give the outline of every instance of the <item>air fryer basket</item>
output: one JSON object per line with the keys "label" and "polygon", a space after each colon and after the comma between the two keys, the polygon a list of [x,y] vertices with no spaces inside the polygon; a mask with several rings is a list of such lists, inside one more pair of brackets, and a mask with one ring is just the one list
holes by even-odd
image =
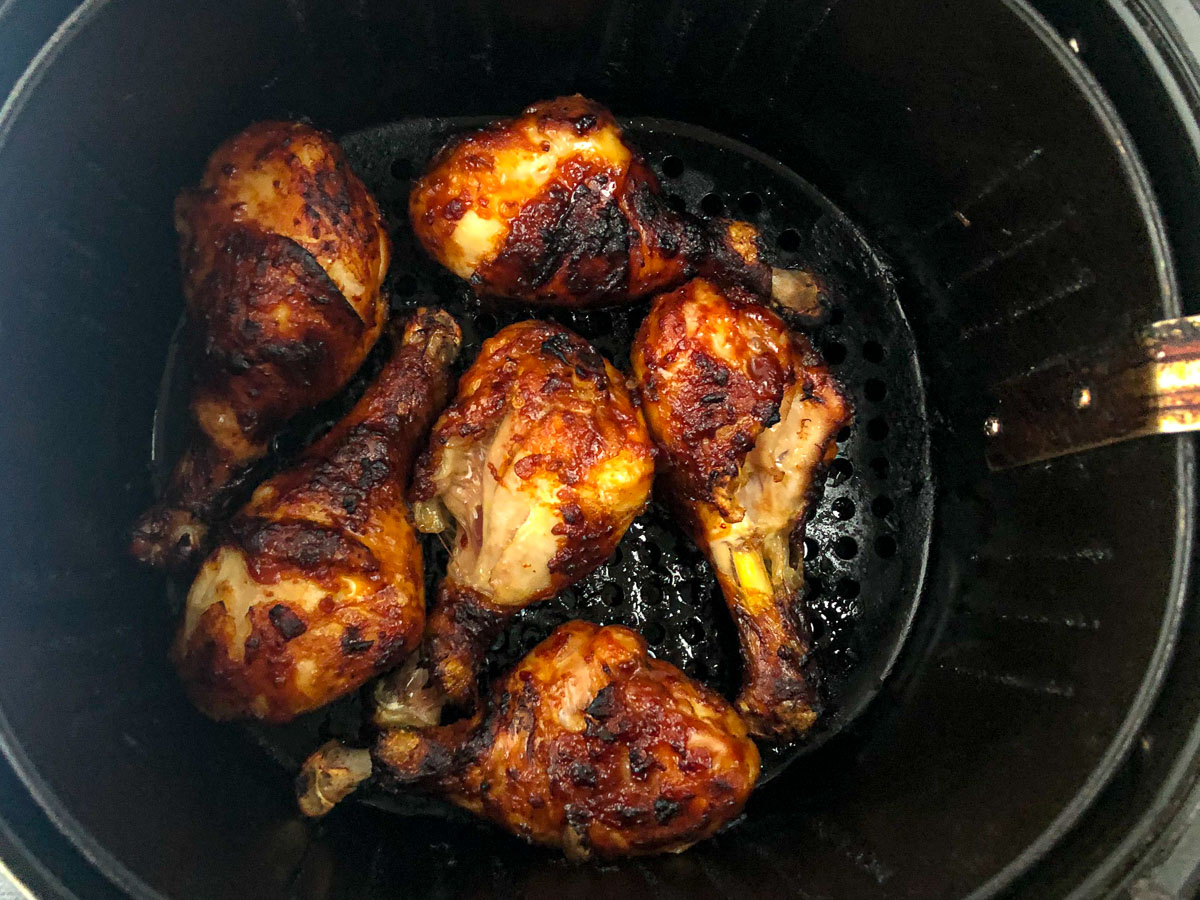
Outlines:
{"label": "air fryer basket", "polygon": [[[763,746],[764,783],[800,754],[818,747],[859,714],[885,681],[914,617],[926,559],[932,497],[926,416],[915,348],[887,263],[845,216],[796,174],[745,145],[697,127],[659,119],[627,120],[624,131],[657,170],[672,203],[697,215],[734,214],[754,222],[777,260],[818,273],[831,296],[831,313],[810,333],[853,397],[859,420],[838,435],[838,457],[832,464],[804,542],[805,608],[822,674],[821,700],[826,712],[801,742]],[[591,575],[551,600],[522,611],[488,653],[490,674],[503,673],[559,625],[572,618],[627,625],[643,633],[658,656],[733,697],[741,670],[735,632],[708,564],[663,504],[655,503],[629,530],[613,557]],[[484,124],[488,119],[410,119],[349,134],[341,141],[349,159],[380,204],[395,245],[387,285],[397,315],[418,305],[440,304],[455,315],[465,328],[460,368],[476,357],[482,341],[507,324],[536,316],[555,318],[587,338],[615,365],[629,372],[629,347],[649,302],[622,309],[559,311],[481,303],[466,284],[426,257],[407,225],[407,202],[413,179],[449,137]],[[286,727],[251,727],[253,738],[290,771],[329,737],[361,741],[362,703],[353,696]],[[186,436],[187,392],[186,353],[170,354],[155,420],[154,466],[163,484]],[[275,441],[276,456],[284,457],[342,414],[376,367],[371,360],[340,402],[300,418]],[[439,535],[424,538],[430,597],[446,567],[447,553]],[[180,611],[187,584],[170,585],[173,608]]]}
{"label": "air fryer basket", "polygon": [[[69,840],[119,889],[141,896],[314,897],[608,894],[948,897],[993,893],[1013,883],[1079,819],[1137,743],[1179,634],[1192,543],[1192,443],[1156,437],[997,474],[986,471],[982,427],[998,382],[1180,310],[1164,229],[1131,141],[1071,50],[1022,4],[997,0],[755,0],[743,3],[533,2],[196,2],[169,9],[150,0],[86,2],[48,46],[0,117],[0,291],[1,541],[4,615],[0,621],[0,741],[18,776]],[[495,115],[573,89],[597,97],[621,114],[687,122],[755,148],[815,185],[869,241],[865,264],[884,294],[894,290],[917,348],[844,284],[842,315],[821,337],[860,392],[860,413],[813,536],[822,588],[865,609],[921,598],[903,653],[867,708],[834,737],[793,762],[754,796],[743,822],[684,856],[581,869],[468,822],[347,805],[317,826],[301,822],[290,805],[289,773],[240,730],[207,723],[186,705],[163,657],[172,622],[159,578],[139,571],[122,553],[126,527],[151,495],[145,460],[159,378],[180,306],[169,203],[220,139],[257,117],[304,116],[343,136],[380,195],[404,184],[403,152],[366,154],[367,128],[418,117]],[[760,185],[752,165],[719,174],[686,143],[647,118],[633,123],[655,165],[677,156],[685,170],[674,189],[685,202],[732,205],[757,190],[773,230],[793,228],[807,251],[817,219]],[[394,269],[398,305],[447,286]],[[882,536],[896,540],[891,582],[868,572]],[[836,547],[840,537],[855,537],[858,578]],[[852,501],[854,532],[836,524],[840,498]],[[1034,895],[1056,876],[1032,873],[1019,886]],[[580,320],[579,329],[602,335],[607,323]],[[628,614],[648,626],[644,596]],[[871,508],[880,496],[894,505],[880,517]]]}

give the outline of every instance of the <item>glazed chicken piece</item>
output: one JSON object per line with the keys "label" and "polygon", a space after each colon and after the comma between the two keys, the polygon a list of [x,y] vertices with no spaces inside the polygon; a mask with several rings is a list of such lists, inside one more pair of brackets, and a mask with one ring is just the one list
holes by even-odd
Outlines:
{"label": "glazed chicken piece", "polygon": [[648,427],[662,453],[665,491],[671,503],[711,561],[739,632],[743,661],[743,686],[735,704],[754,734],[786,741],[811,727],[819,712],[806,628],[797,605],[803,566],[796,550],[823,468],[836,454],[835,434],[850,420],[851,408],[840,387],[804,336],[789,332],[779,317],[742,290],[697,280],[657,298],[635,339],[631,355]]}
{"label": "glazed chicken piece", "polygon": [[741,719],[721,696],[693,681],[672,665],[649,657],[645,640],[629,628],[573,621],[559,627],[493,687],[487,707],[471,719],[431,729],[384,731],[370,752],[328,744],[307,761],[298,782],[301,809],[309,815],[321,815],[374,771],[385,786],[409,786],[438,794],[532,843],[561,847],[571,859],[606,858],[682,851],[738,816],[759,775],[760,756]]}
{"label": "glazed chicken piece", "polygon": [[426,619],[422,555],[404,498],[415,451],[449,396],[450,367],[461,343],[458,327],[446,312],[419,310],[402,329],[392,325],[393,355],[353,409],[290,468],[262,484],[230,523],[226,540],[206,560],[188,595],[185,616],[173,647],[172,657],[194,703],[213,719],[256,718],[279,723],[341,697],[402,660],[418,646]]}
{"label": "glazed chicken piece", "polygon": [[756,229],[748,223],[725,220],[704,221],[669,208],[652,171],[626,141],[612,114],[601,105],[577,95],[536,103],[515,119],[502,121],[448,143],[415,186],[410,197],[410,218],[415,234],[432,257],[455,274],[470,281],[478,294],[544,305],[576,307],[623,303],[678,286],[695,274],[746,286],[798,313],[813,317],[821,311],[820,286],[809,273],[773,268],[764,261]]}
{"label": "glazed chicken piece", "polygon": [[189,447],[175,467],[163,497],[135,525],[131,553],[147,563],[185,571],[205,556],[209,526],[227,512],[251,466],[265,455],[270,440],[291,416],[336,394],[358,368],[382,331],[388,309],[380,288],[389,262],[390,246],[377,205],[330,136],[301,123],[262,122],[251,126],[219,147],[210,158],[199,186],[180,193],[175,210],[187,311],[186,341],[192,358]]}
{"label": "glazed chicken piece", "polygon": [[648,502],[653,476],[653,445],[622,376],[582,338],[555,324],[532,320],[509,326],[484,343],[479,356],[460,381],[458,395],[434,428],[430,445],[417,464],[412,492],[416,525],[425,532],[441,532],[456,522],[451,558],[427,627],[426,646],[434,686],[456,707],[469,711],[475,701],[478,671],[487,647],[512,615],[524,607],[551,596],[590,573],[611,554],[629,526]]}

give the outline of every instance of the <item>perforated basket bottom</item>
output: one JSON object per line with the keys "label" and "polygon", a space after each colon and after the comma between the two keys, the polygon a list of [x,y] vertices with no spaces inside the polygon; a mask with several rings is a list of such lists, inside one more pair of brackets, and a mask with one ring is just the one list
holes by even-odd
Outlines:
{"label": "perforated basket bottom", "polygon": [[[834,307],[828,321],[811,335],[853,397],[857,418],[838,437],[839,453],[828,472],[823,498],[809,523],[804,543],[806,587],[802,608],[811,625],[824,682],[825,715],[804,739],[792,745],[763,747],[763,784],[797,755],[820,744],[858,714],[876,692],[902,644],[917,603],[928,534],[931,498],[927,426],[913,339],[880,256],[842,213],[792,171],[747,146],[693,126],[640,118],[626,122],[627,135],[648,157],[673,205],[700,215],[730,215],[759,226],[779,265],[808,267],[833,286]],[[519,614],[489,654],[492,675],[513,663],[558,625],[573,618],[632,626],[645,636],[655,654],[732,697],[740,670],[735,631],[707,562],[657,501],[630,529],[613,558],[576,586]],[[482,340],[513,321],[536,316],[555,319],[587,338],[618,367],[628,370],[628,347],[648,304],[618,310],[563,312],[483,307],[464,284],[427,259],[416,245],[407,225],[406,205],[412,179],[448,137],[484,122],[478,119],[411,119],[351,134],[341,141],[351,162],[383,208],[396,248],[388,279],[395,311],[434,304],[452,311],[464,329],[461,367],[473,361]],[[255,741],[290,769],[329,736],[356,739],[361,726],[362,700],[356,696],[284,727],[247,726]],[[185,401],[182,373],[168,372],[158,422],[173,434],[158,434],[157,449],[177,441]],[[280,439],[276,450],[283,456],[339,411],[329,410]],[[432,537],[425,544],[430,597],[445,566],[446,550]],[[382,803],[395,810],[429,812],[428,801],[387,798]],[[162,471],[174,457],[161,449],[155,455]],[[347,395],[361,389],[370,373],[370,364]]]}

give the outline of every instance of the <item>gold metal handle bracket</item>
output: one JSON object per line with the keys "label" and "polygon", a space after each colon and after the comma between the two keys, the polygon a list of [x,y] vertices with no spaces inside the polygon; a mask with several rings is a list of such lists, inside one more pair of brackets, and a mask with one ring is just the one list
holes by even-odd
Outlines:
{"label": "gold metal handle bracket", "polygon": [[1065,360],[1003,382],[995,389],[996,409],[983,423],[987,441],[986,456],[989,467],[996,471],[1148,435],[1200,430],[1200,315],[1156,322],[1127,343],[1100,351],[1088,359]]}

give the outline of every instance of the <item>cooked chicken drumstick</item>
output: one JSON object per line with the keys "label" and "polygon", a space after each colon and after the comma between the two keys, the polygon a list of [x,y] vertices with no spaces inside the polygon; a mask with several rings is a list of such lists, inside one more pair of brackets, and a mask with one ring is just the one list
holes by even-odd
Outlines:
{"label": "cooked chicken drumstick", "polygon": [[131,550],[142,561],[182,570],[204,556],[208,526],[225,512],[233,490],[285,421],[304,409],[331,397],[343,387],[375,343],[386,320],[387,304],[379,290],[389,262],[389,242],[376,204],[330,136],[301,123],[265,122],[252,125],[214,151],[198,188],[184,191],[176,201],[175,220],[179,236],[193,373],[190,446],[176,466],[164,495],[136,524]]}
{"label": "cooked chicken drumstick", "polygon": [[817,717],[814,675],[806,631],[796,606],[803,565],[793,549],[801,535],[817,477],[836,452],[835,435],[850,420],[850,405],[829,371],[804,336],[789,332],[780,318],[742,290],[698,279],[655,300],[635,339],[631,354],[648,426],[663,455],[666,494],[713,565],[739,632],[743,658],[743,686],[735,704],[756,735],[787,740],[808,729]]}
{"label": "cooked chicken drumstick", "polygon": [[393,355],[350,413],[306,451],[296,466],[263,483],[229,525],[229,537],[205,562],[188,595],[185,617],[173,647],[173,658],[196,706],[215,719],[251,717],[280,722],[323,705],[351,691],[404,658],[418,645],[426,621],[422,555],[403,497],[415,451],[449,394],[450,366],[461,344],[458,326],[446,312],[419,310],[402,329],[393,324]]}
{"label": "cooked chicken drumstick", "polygon": [[457,523],[448,569],[427,627],[426,645],[434,683],[454,705],[468,710],[474,702],[478,670],[486,649],[508,618],[525,606],[551,596],[586,575],[611,555],[626,530],[648,501],[653,479],[653,445],[621,375],[583,339],[558,325],[532,320],[509,326],[484,343],[480,355],[461,380],[457,397],[434,428],[430,445],[417,464],[413,488],[415,522],[422,531],[439,532],[450,526],[446,513]]}
{"label": "cooked chicken drumstick", "polygon": [[820,309],[820,287],[808,273],[772,268],[762,260],[756,229],[748,223],[725,220],[704,221],[672,210],[662,197],[657,180],[642,158],[627,144],[612,114],[601,105],[577,95],[536,103],[515,119],[502,121],[446,145],[410,196],[410,218],[414,231],[431,257],[472,284],[479,294],[551,306],[617,304],[672,288],[696,274],[744,285],[804,315],[815,315]]}
{"label": "cooked chicken drumstick", "polygon": [[650,658],[645,641],[629,628],[572,622],[562,625],[494,686],[486,711],[452,725],[420,730],[399,729],[382,733],[371,752],[328,744],[307,761],[297,783],[302,811],[319,816],[348,793],[375,768],[384,784],[412,786],[439,794],[531,842],[561,847],[570,858],[607,858],[680,851],[709,836],[738,815],[759,775],[759,754],[743,723],[727,702],[668,663]]}

